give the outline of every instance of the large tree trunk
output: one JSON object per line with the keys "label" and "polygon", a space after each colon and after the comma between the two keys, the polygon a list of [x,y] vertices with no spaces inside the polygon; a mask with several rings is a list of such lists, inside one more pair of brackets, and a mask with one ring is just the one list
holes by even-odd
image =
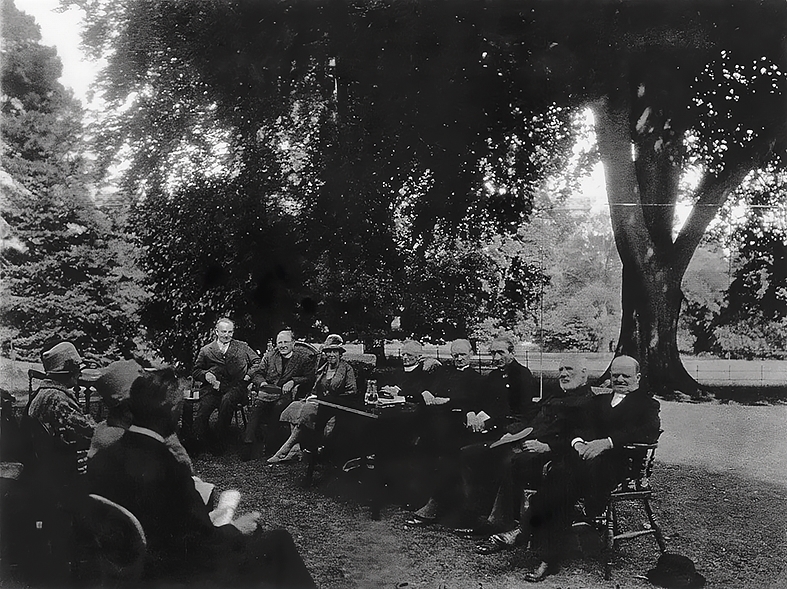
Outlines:
{"label": "large tree trunk", "polygon": [[644,383],[654,392],[669,395],[679,391],[695,396],[705,391],[684,368],[678,352],[677,329],[682,300],[681,282],[690,261],[708,225],[728,196],[754,164],[751,160],[741,161],[714,175],[707,174],[697,191],[698,201],[677,237],[672,239],[674,208],[678,198],[677,179],[681,161],[674,149],[682,135],[677,133],[672,144],[641,129],[663,128],[664,122],[636,96],[647,98],[648,88],[639,80],[632,85],[627,78],[621,77],[620,84],[610,89],[608,96],[595,107],[597,141],[605,171],[606,185],[615,240],[623,264],[622,319],[616,354],[627,354],[640,361]]}
{"label": "large tree trunk", "polygon": [[677,329],[682,296],[680,285],[682,277],[668,268],[653,268],[647,273],[639,273],[634,266],[624,264],[622,287],[622,320],[616,355],[626,354],[640,360],[643,377],[643,385],[652,391],[662,394],[669,394],[676,390],[693,395],[698,394],[702,389],[686,370],[680,359],[677,344]]}

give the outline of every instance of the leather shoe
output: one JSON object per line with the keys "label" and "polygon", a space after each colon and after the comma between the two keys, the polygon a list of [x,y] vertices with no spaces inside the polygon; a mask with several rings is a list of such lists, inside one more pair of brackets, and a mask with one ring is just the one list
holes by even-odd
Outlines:
{"label": "leather shoe", "polygon": [[533,571],[525,574],[525,580],[529,582],[539,582],[546,578],[550,574],[554,572],[553,568],[547,563],[542,561],[537,568]]}
{"label": "leather shoe", "polygon": [[475,551],[479,554],[490,554],[510,549],[518,545],[520,541],[521,531],[518,527],[515,529],[490,536],[487,541],[476,545]]}
{"label": "leather shoe", "polygon": [[490,537],[490,539],[476,545],[475,548],[475,553],[484,555],[493,554],[504,550],[510,548],[504,544],[499,543],[494,541]]}

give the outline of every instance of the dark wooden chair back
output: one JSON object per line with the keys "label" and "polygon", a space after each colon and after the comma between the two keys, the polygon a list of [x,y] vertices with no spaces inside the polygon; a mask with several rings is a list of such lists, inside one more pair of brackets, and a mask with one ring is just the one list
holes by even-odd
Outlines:
{"label": "dark wooden chair back", "polygon": [[107,587],[125,587],[138,586],[144,570],[147,546],[145,533],[139,521],[129,510],[114,502],[99,495],[89,494],[75,520],[80,556],[76,573],[77,580],[80,585]]}
{"label": "dark wooden chair back", "polygon": [[376,356],[372,354],[356,353],[346,353],[343,358],[352,366],[356,379],[357,394],[362,398],[365,394],[367,386],[369,380],[373,379],[377,360]]}

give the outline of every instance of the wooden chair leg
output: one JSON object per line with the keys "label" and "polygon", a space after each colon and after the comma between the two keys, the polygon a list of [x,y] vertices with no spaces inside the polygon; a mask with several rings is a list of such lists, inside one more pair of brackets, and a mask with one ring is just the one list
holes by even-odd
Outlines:
{"label": "wooden chair leg", "polygon": [[666,543],[662,531],[655,518],[648,498],[643,499],[644,508],[649,520],[651,528],[658,544],[659,548],[662,553],[666,552]]}
{"label": "wooden chair leg", "polygon": [[614,530],[617,526],[615,509],[614,508],[614,503],[610,502],[606,508],[604,550],[604,576],[605,580],[611,580],[611,572],[615,545],[614,538],[615,534]]}

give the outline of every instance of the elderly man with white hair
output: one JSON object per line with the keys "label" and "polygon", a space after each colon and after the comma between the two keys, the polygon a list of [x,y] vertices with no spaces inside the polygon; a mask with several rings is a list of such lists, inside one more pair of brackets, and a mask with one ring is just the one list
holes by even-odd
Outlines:
{"label": "elderly man with white hair", "polygon": [[[541,483],[543,465],[569,451],[571,429],[593,394],[589,383],[585,358],[575,354],[561,359],[558,371],[559,389],[543,401],[537,415],[530,423],[520,425],[521,432],[527,434],[521,437],[515,432],[506,439],[516,440],[485,452],[477,452],[477,448],[465,448],[463,472],[468,503],[472,508],[478,503],[477,494],[471,492],[479,487],[477,481],[498,481],[497,492],[492,510],[485,523],[488,528],[505,530],[495,534],[477,546],[477,552],[487,554],[512,547],[520,542],[520,527],[516,524],[515,509],[515,497],[523,496],[520,512],[528,510],[527,495],[521,491],[537,489]],[[527,433],[525,425],[533,430]]]}
{"label": "elderly man with white hair", "polygon": [[391,377],[391,383],[381,387],[381,392],[403,396],[409,402],[424,405],[426,401],[423,393],[432,390],[437,369],[442,365],[433,358],[423,358],[423,345],[415,340],[409,339],[404,341],[400,351],[402,363],[402,371],[397,370]]}

